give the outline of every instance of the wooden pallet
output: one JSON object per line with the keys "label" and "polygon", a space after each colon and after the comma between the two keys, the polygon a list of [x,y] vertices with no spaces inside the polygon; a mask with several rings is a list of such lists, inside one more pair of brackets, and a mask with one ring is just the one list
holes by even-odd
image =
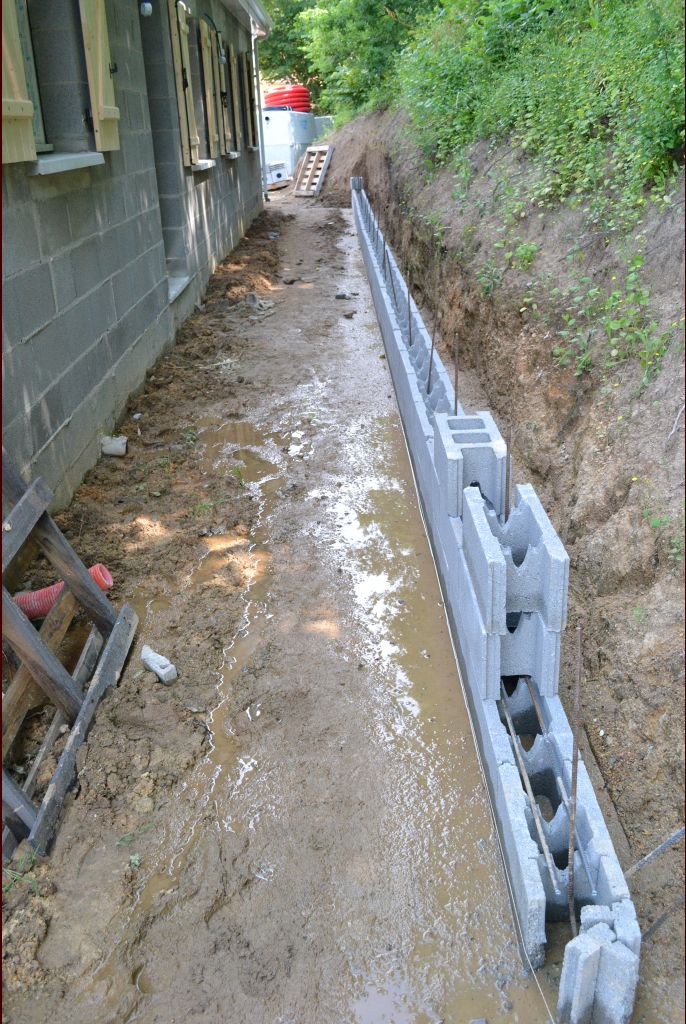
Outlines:
{"label": "wooden pallet", "polygon": [[324,182],[325,177],[333,152],[333,146],[318,146],[308,147],[303,159],[296,179],[294,191],[294,196],[305,196],[309,197],[318,195]]}
{"label": "wooden pallet", "polygon": [[[118,612],[95,583],[47,511],[54,495],[40,477],[27,486],[7,457],[3,447],[2,487],[4,505],[11,507],[2,524],[2,590],[3,639],[18,660],[19,666],[2,700],[2,777],[3,861],[9,857],[23,838],[39,853],[45,854],[53,837],[63,801],[75,775],[76,753],[91,726],[96,708],[104,692],[118,681],[135,633],[138,617],[128,604]],[[28,540],[33,540],[66,584],[38,632],[15,603],[4,586],[5,573]],[[21,787],[3,767],[28,713],[48,702],[55,707],[52,723]],[[92,625],[72,675],[56,654],[76,615],[82,608]],[[40,806],[32,802],[39,768],[66,724],[70,733]]]}

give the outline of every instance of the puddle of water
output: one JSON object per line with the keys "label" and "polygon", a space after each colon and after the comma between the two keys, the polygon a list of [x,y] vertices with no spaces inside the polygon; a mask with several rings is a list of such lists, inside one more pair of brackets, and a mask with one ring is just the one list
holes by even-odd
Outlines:
{"label": "puddle of water", "polygon": [[[437,578],[417,504],[400,427],[395,417],[378,425],[371,446],[374,458],[360,457],[369,441],[349,446],[359,472],[344,481],[330,507],[335,541],[325,549],[338,570],[348,575],[354,600],[355,642],[373,684],[379,677],[384,685],[378,697],[374,726],[378,742],[402,754],[388,762],[396,769],[388,784],[401,810],[389,856],[416,872],[418,889],[431,890],[426,909],[429,926],[417,929],[399,974],[389,977],[388,968],[355,968],[355,948],[350,949],[351,975],[362,975],[365,990],[353,1004],[355,1022],[464,1021],[485,1016],[492,1023],[503,1021],[539,1022],[548,1019],[533,979],[524,980],[495,835],[475,752]],[[540,980],[551,1008],[556,1005],[556,984],[542,975]],[[430,991],[442,991],[435,1010]]]}

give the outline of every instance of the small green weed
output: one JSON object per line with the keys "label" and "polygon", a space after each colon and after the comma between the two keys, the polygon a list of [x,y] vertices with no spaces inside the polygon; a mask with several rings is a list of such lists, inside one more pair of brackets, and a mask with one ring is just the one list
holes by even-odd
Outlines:
{"label": "small green weed", "polygon": [[207,514],[211,511],[213,507],[213,503],[209,501],[201,501],[194,506],[193,510],[193,514],[197,517],[201,517]]}
{"label": "small green weed", "polygon": [[146,822],[132,831],[121,836],[117,841],[117,845],[131,845],[137,838],[146,833],[154,827],[154,822]]}
{"label": "small green weed", "polygon": [[38,895],[38,888],[35,879],[28,877],[35,865],[36,855],[34,850],[31,850],[22,857],[15,868],[3,866],[2,870],[3,878],[8,879],[3,884],[3,893],[7,894],[11,893],[16,885],[21,884],[27,884],[34,894]]}
{"label": "small green weed", "polygon": [[199,440],[199,436],[197,432],[193,429],[189,429],[182,432],[181,437],[182,442],[187,445],[191,446],[196,444]]}
{"label": "small green weed", "polygon": [[480,285],[484,295],[491,295],[495,289],[502,281],[502,273],[492,260],[488,259],[481,267],[477,273],[476,277]]}
{"label": "small green weed", "polygon": [[236,466],[231,468],[231,474],[238,480],[239,486],[243,488],[246,484],[244,475],[243,470],[241,466]]}

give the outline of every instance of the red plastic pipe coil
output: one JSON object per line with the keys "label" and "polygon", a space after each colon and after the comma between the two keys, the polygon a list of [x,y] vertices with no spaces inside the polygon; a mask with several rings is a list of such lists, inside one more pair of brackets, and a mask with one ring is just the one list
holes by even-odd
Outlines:
{"label": "red plastic pipe coil", "polygon": [[[24,592],[14,595],[13,600],[30,620],[44,618],[53,606],[64,586],[64,582],[60,581],[50,586],[31,592]],[[89,568],[89,573],[96,584],[105,592],[113,586],[113,579],[109,571],[104,564],[99,563]]]}

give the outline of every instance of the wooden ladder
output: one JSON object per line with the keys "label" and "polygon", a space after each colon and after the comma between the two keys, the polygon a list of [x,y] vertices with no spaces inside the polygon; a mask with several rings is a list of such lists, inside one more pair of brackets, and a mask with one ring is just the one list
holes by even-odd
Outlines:
{"label": "wooden ladder", "polygon": [[294,196],[317,196],[321,190],[333,151],[333,146],[324,145],[309,147],[306,151],[296,181],[294,191]]}
{"label": "wooden ladder", "polygon": [[[12,506],[2,524],[2,597],[3,639],[20,663],[2,699],[2,780],[3,860],[8,859],[23,838],[38,852],[44,855],[53,837],[62,804],[75,775],[76,753],[91,725],[97,705],[106,690],[118,681],[139,620],[132,608],[125,604],[118,612],[96,584],[46,509],[54,496],[40,476],[27,486],[3,450],[2,482],[4,506]],[[5,589],[4,578],[9,566],[30,538],[66,583],[38,632]],[[7,758],[28,712],[50,701],[55,707],[52,722],[21,786],[5,769]],[[92,624],[73,673],[69,674],[56,652],[81,608]],[[66,724],[70,732],[49,786],[39,806],[32,801],[39,769]]]}

